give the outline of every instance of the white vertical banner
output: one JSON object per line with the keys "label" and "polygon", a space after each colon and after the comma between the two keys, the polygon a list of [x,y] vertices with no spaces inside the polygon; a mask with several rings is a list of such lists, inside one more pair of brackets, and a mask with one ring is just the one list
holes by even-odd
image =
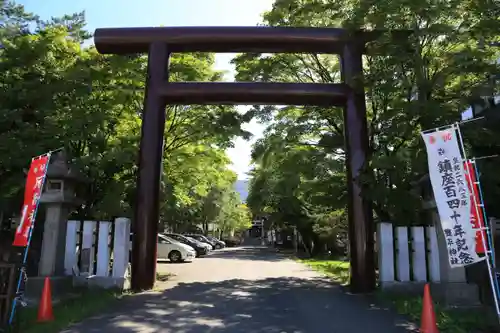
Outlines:
{"label": "white vertical banner", "polygon": [[467,185],[462,154],[460,149],[456,124],[448,128],[429,133],[421,133],[427,149],[429,173],[435,200],[447,244],[449,262],[451,267],[465,266],[482,260],[475,251],[475,232],[470,222],[470,208],[471,204],[469,190]]}

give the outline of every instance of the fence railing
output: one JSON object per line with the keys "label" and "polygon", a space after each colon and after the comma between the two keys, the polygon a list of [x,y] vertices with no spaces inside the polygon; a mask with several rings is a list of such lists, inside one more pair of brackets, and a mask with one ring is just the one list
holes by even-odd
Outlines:
{"label": "fence railing", "polygon": [[16,273],[17,269],[15,264],[5,263],[0,263],[0,328],[5,326],[8,321],[11,307],[15,293],[15,284],[17,275]]}
{"label": "fence railing", "polygon": [[379,223],[377,227],[377,246],[379,269],[379,280],[381,284],[395,282],[441,282],[440,272],[439,253],[437,238],[436,228],[432,226],[424,227],[420,226],[416,227],[395,227],[390,223]]}
{"label": "fence railing", "polygon": [[126,218],[117,218],[114,222],[106,221],[78,221],[72,220],[68,221],[66,237],[65,258],[65,262],[64,266],[66,275],[79,275],[123,278],[129,263],[130,231],[130,220]]}

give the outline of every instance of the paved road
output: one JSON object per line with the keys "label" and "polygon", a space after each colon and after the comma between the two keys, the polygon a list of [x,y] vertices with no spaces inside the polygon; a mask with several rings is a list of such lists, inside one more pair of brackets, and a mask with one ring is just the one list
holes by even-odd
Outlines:
{"label": "paved road", "polygon": [[220,251],[192,263],[178,264],[159,264],[159,270],[176,274],[171,281],[162,284],[166,291],[133,296],[112,313],[90,319],[63,332],[68,333],[87,333],[98,332],[115,333],[150,332],[173,333],[352,333],[409,333],[415,328],[389,311],[370,304],[365,297],[345,294],[342,290],[303,265],[276,254],[264,248],[254,247],[244,247]]}

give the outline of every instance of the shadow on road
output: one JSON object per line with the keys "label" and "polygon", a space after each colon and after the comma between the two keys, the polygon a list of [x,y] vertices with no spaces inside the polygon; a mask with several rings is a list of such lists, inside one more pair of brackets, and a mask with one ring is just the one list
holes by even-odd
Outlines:
{"label": "shadow on road", "polygon": [[[217,250],[209,254],[206,258],[239,260],[243,260],[275,262],[281,261],[287,257],[283,255],[278,253],[277,253],[275,249],[263,246],[259,246],[257,247],[253,246],[249,247],[242,246],[223,250]],[[268,255],[272,252],[272,256]]]}
{"label": "shadow on road", "polygon": [[190,264],[193,262],[189,261],[185,261],[173,262],[169,260],[157,260],[157,264],[162,264],[177,265]]}
{"label": "shadow on road", "polygon": [[122,303],[114,310],[114,314],[92,318],[64,333],[89,333],[93,332],[120,333],[142,332],[211,333],[340,333],[405,333],[410,332],[409,324],[389,311],[370,304],[364,297],[345,294],[339,287],[323,279],[274,278],[259,280],[245,280],[237,279],[218,282],[182,283],[162,293],[137,295]]}

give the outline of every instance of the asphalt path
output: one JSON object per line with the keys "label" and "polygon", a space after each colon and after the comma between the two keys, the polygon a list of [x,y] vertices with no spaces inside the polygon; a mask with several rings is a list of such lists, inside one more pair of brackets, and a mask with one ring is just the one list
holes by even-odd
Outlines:
{"label": "asphalt path", "polygon": [[104,314],[89,319],[60,333],[87,333],[98,332],[115,333],[150,332],[173,333],[368,333],[406,333],[416,331],[413,325],[389,310],[376,305],[365,296],[352,295],[311,269],[265,247],[252,246],[219,250],[204,258],[197,258],[193,263],[171,264],[158,264],[158,272],[174,274],[170,280],[159,285],[161,290],[132,296]]}

